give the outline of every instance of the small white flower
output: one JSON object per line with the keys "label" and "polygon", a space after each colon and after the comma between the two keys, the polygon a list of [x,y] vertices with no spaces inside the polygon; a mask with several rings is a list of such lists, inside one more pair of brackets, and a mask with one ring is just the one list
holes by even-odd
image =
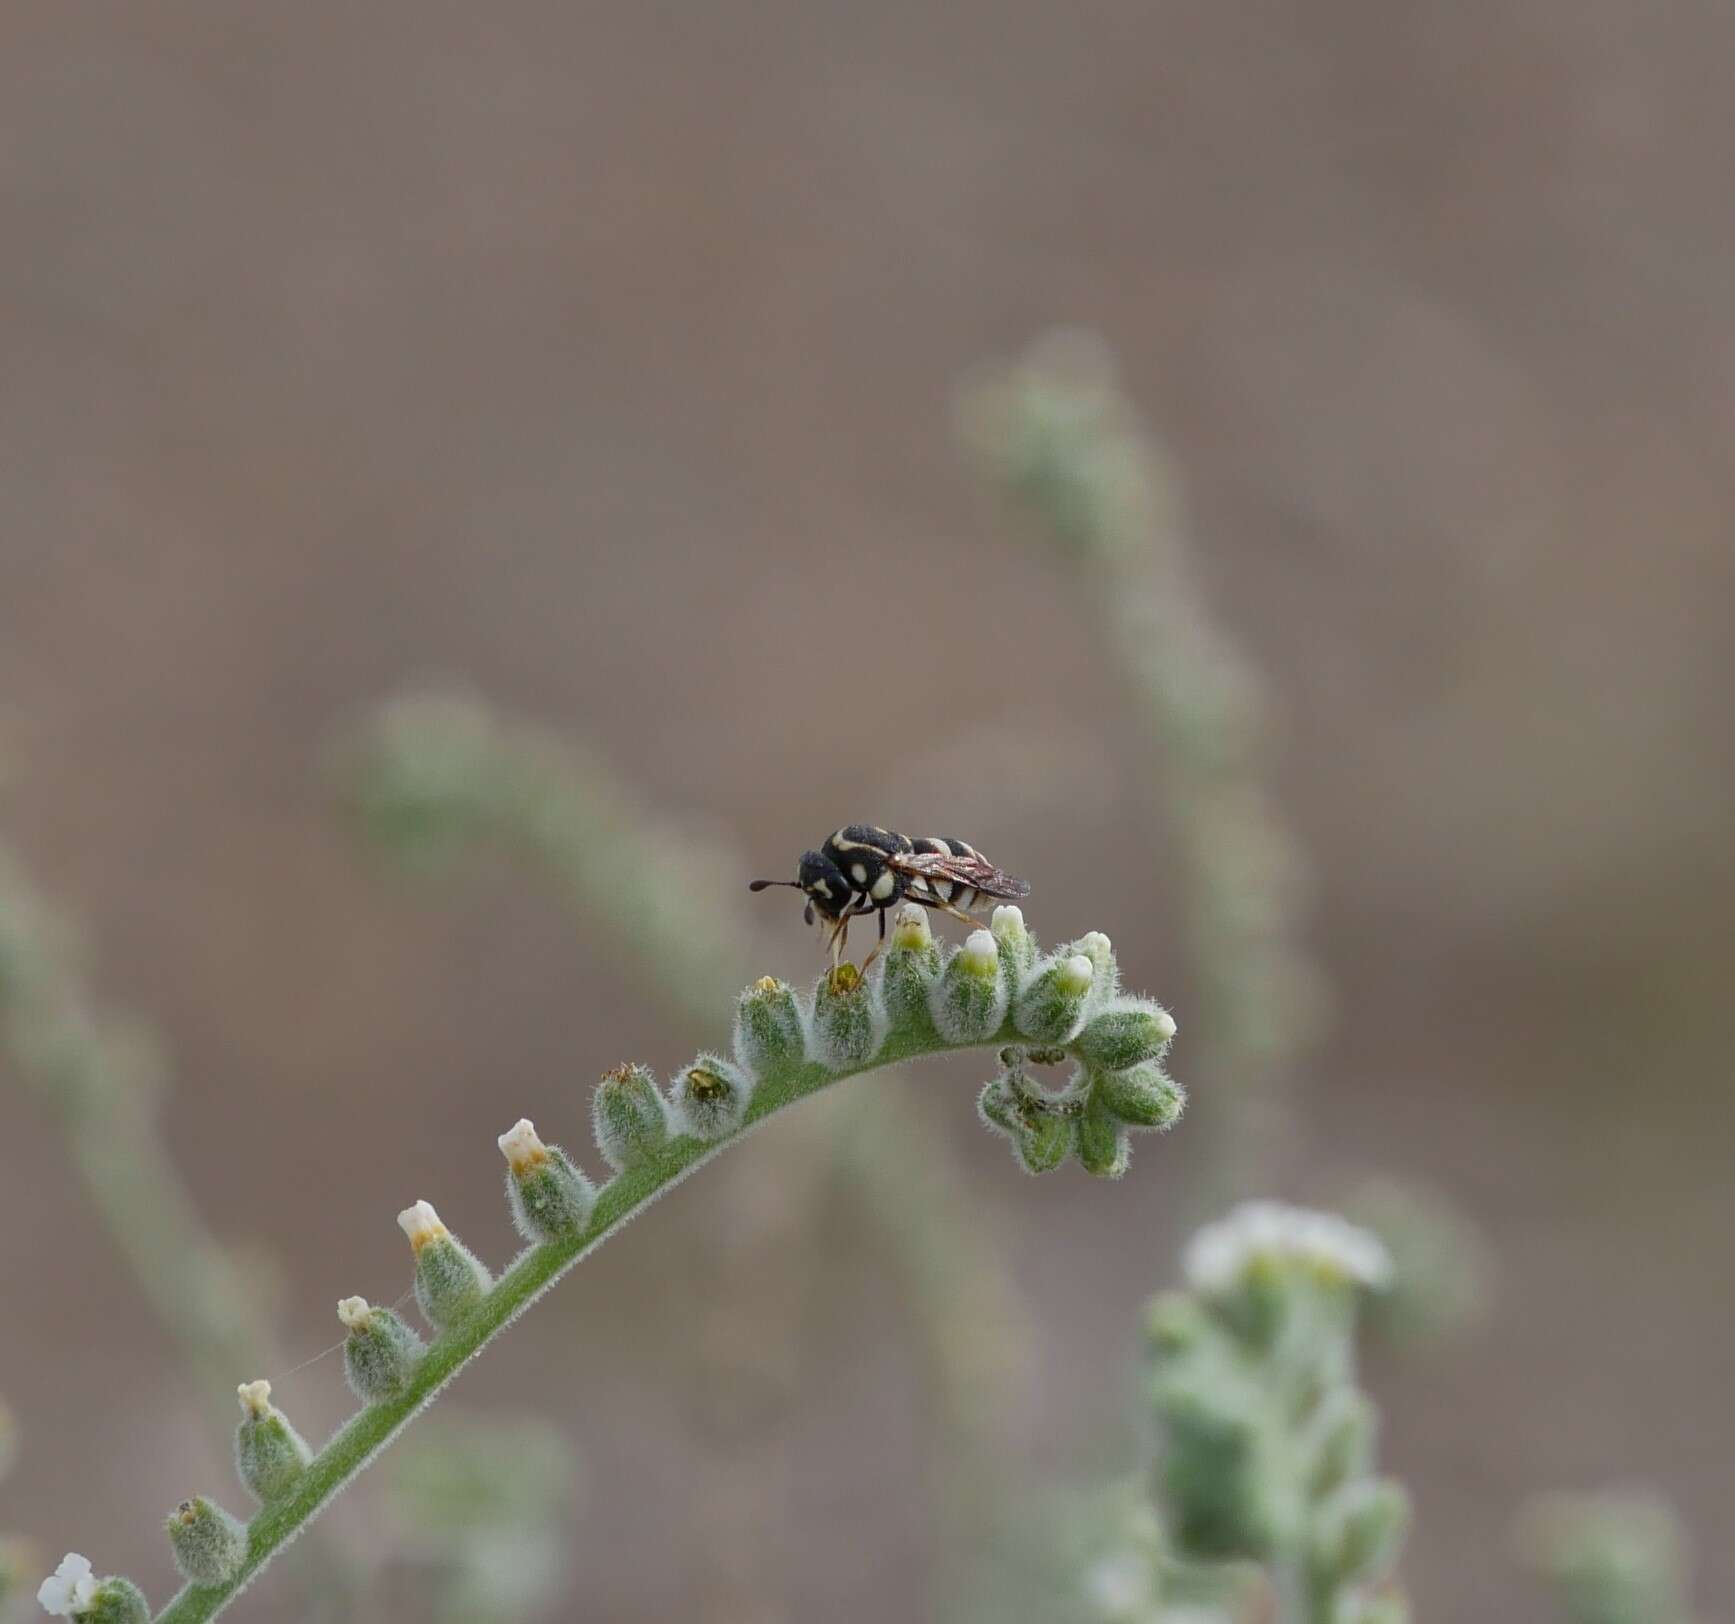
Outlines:
{"label": "small white flower", "polygon": [[338,1317],[345,1327],[351,1331],[362,1330],[371,1326],[373,1310],[364,1297],[357,1296],[341,1299],[337,1307]]}
{"label": "small white flower", "polygon": [[418,1254],[430,1242],[446,1237],[449,1233],[430,1202],[419,1200],[398,1215],[398,1223],[408,1238],[414,1252]]}
{"label": "small white flower", "polygon": [[1100,1558],[1086,1570],[1083,1584],[1093,1604],[1106,1618],[1119,1623],[1136,1617],[1152,1600],[1148,1564],[1131,1552],[1115,1552]]}
{"label": "small white flower", "polygon": [[1026,929],[1025,921],[1021,908],[1015,905],[1006,904],[995,907],[991,916],[990,927],[994,934],[1010,933],[1016,935],[1024,933]]}
{"label": "small white flower", "polygon": [[51,1615],[75,1618],[94,1604],[98,1587],[88,1559],[76,1553],[67,1553],[54,1575],[44,1580],[39,1589],[37,1599],[46,1612]]}
{"label": "small white flower", "polygon": [[268,1380],[261,1379],[253,1382],[240,1384],[237,1389],[238,1398],[244,1415],[264,1419],[274,1412],[270,1401],[271,1385]]}
{"label": "small white flower", "polygon": [[1216,1295],[1236,1288],[1253,1262],[1264,1259],[1297,1264],[1368,1287],[1381,1288],[1391,1283],[1393,1267],[1389,1253],[1378,1238],[1338,1217],[1267,1201],[1256,1201],[1239,1205],[1224,1219],[1204,1227],[1190,1240],[1182,1258],[1185,1274],[1196,1290]]}
{"label": "small white flower", "polygon": [[961,950],[962,968],[978,975],[990,974],[998,965],[998,947],[992,934],[985,930],[977,930],[968,937]]}
{"label": "small white flower", "polygon": [[512,1171],[521,1174],[549,1160],[547,1148],[537,1134],[533,1124],[529,1119],[520,1119],[514,1127],[499,1137],[497,1142]]}

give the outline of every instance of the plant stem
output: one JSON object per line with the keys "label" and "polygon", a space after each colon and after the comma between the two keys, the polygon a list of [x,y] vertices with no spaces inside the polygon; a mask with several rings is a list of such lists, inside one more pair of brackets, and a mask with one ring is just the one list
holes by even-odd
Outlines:
{"label": "plant stem", "polygon": [[940,1039],[894,1034],[871,1062],[853,1071],[832,1071],[813,1061],[792,1062],[759,1078],[742,1130],[716,1143],[681,1135],[648,1160],[618,1175],[600,1191],[589,1223],[575,1236],[529,1248],[510,1265],[470,1316],[431,1342],[404,1394],[364,1409],[333,1436],[312,1461],[287,1499],[261,1509],[248,1528],[248,1556],[233,1579],[218,1586],[187,1585],[159,1614],[155,1624],[201,1624],[222,1612],[281,1548],[295,1538],[475,1356],[571,1268],[649,1204],[723,1149],[776,1113],[842,1078],[957,1048],[994,1046],[1018,1039],[1010,1024],[983,1045],[950,1045]]}

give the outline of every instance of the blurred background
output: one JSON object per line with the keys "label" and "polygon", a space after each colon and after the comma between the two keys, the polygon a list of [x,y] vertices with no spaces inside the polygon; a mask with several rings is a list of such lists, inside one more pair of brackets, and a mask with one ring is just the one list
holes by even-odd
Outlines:
{"label": "blurred background", "polygon": [[[1028,1182],[973,1120],[976,1069],[952,1060],[781,1119],[604,1250],[471,1372],[428,1424],[525,1439],[542,1542],[479,1555],[484,1599],[537,1577],[516,1617],[757,1621],[966,1617],[1017,1505],[1136,1462],[1138,1318],[1190,1227],[1228,1197],[1265,1192],[1332,1204],[1369,1171],[1419,1181],[1476,1218],[1498,1271],[1491,1313],[1451,1344],[1374,1345],[1366,1378],[1387,1414],[1382,1454],[1419,1506],[1405,1571],[1422,1619],[1534,1619],[1540,1595],[1506,1554],[1515,1508],[1535,1489],[1653,1482],[1698,1535],[1705,1609],[1734,1608],[1728,1156],[1735,652],[1735,216],[1718,204],[1735,144],[1726,8],[1392,3],[709,7],[249,8],[14,5],[0,24],[0,838],[89,943],[94,996],[147,1016],[171,1062],[160,1126],[205,1224],[245,1261],[258,1301],[276,1399],[316,1439],[351,1408],[334,1358],[339,1295],[390,1300],[409,1283],[396,1209],[424,1195],[489,1259],[512,1250],[492,1139],[522,1113],[580,1150],[594,1076],[627,1057],[671,1069],[726,1029],[627,929],[637,877],[691,894],[696,937],[739,954],[718,973],[807,976],[820,958],[794,904],[735,890],[854,818],[965,836],[1035,885],[1026,915],[1044,940],[1109,930],[1130,980],[1174,1007],[1193,1112],[1115,1187],[1068,1172]],[[1225,1046],[1186,927],[1192,846],[1173,809],[1187,763],[1129,682],[1114,580],[1059,547],[958,442],[959,383],[1061,322],[1100,333],[1168,460],[1164,514],[1117,564],[1159,597],[1184,547],[1183,631],[1207,615],[1268,701],[1255,770],[1308,877],[1280,926],[1331,1003],[1310,1040],[1278,1046],[1286,1124],[1233,1179],[1234,1081],[1190,1066]],[[226,1460],[231,1388],[196,1376],[87,1197],[65,1112],[14,1065],[0,1068],[0,1388],[19,1429],[0,1525],[170,1593],[160,1516],[189,1492],[240,1502]],[[346,815],[331,744],[388,694],[437,678],[576,750],[574,771],[646,845],[615,873],[616,907],[531,861],[460,861],[431,883],[381,863]],[[447,1460],[366,1479],[317,1550],[297,1546],[233,1615],[262,1621],[351,1616],[310,1583],[392,1541],[365,1616],[423,1619]],[[940,1183],[933,1233],[994,1308],[962,1331],[930,1324],[861,1134],[918,1140]],[[993,1343],[974,1409],[933,1368],[953,1332]]]}

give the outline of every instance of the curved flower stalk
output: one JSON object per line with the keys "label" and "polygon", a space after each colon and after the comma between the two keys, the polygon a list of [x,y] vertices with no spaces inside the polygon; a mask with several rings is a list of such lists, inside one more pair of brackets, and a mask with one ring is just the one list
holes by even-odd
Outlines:
{"label": "curved flower stalk", "polygon": [[[768,977],[740,997],[732,1054],[700,1056],[664,1089],[647,1092],[644,1070],[628,1066],[603,1078],[593,1109],[600,1146],[616,1172],[594,1190],[569,1158],[522,1121],[502,1136],[514,1213],[531,1244],[496,1277],[445,1227],[431,1203],[416,1201],[399,1218],[412,1245],[417,1302],[436,1335],[427,1343],[396,1313],[353,1296],[340,1303],[347,1375],[365,1405],[322,1449],[303,1460],[286,1420],[284,1446],[270,1449],[266,1472],[242,1470],[248,1487],[264,1501],[247,1523],[204,1496],[183,1501],[167,1520],[171,1546],[188,1583],[158,1616],[157,1624],[199,1624],[220,1614],[284,1544],[299,1534],[442,1389],[459,1371],[574,1265],[657,1197],[768,1117],[846,1077],[949,1050],[989,1046],[1017,1052],[1029,1043],[1031,996],[1050,962],[1025,953],[1028,934],[1013,909],[1002,912],[999,939],[985,931],[949,954],[922,936],[926,917],[913,905],[900,921],[899,938],[865,979],[847,965],[823,979],[807,997]],[[1041,1052],[1075,1061],[1088,1077],[1087,1092],[1105,1087],[1105,1064],[1149,1047],[1127,1037],[1135,1012],[1160,1049],[1173,1027],[1161,1009],[1113,995],[1085,1002],[1074,1030]],[[241,1389],[243,1431],[273,1417],[268,1388],[250,1382]],[[1117,980],[1106,938],[1091,938],[1092,982],[1105,990]],[[78,1585],[86,1567],[71,1572],[62,1610],[76,1619],[93,1616]],[[1124,1172],[1125,1154],[1093,1168],[1082,1129],[1071,1140],[1089,1171]],[[887,1009],[887,986],[926,990]]]}
{"label": "curved flower stalk", "polygon": [[1290,1111],[1283,1086],[1321,1021],[1323,975],[1300,937],[1300,915],[1306,892],[1307,860],[1268,795],[1267,687],[1259,668],[1222,627],[1208,603],[1159,450],[1119,387],[1107,348],[1087,333],[1059,332],[1042,339],[1015,363],[984,369],[961,393],[959,415],[962,436],[991,478],[1036,515],[1087,591],[1121,678],[1143,715],[1163,771],[1163,815],[1180,850],[1186,928],[1202,1038],[1195,1075],[1219,1086],[1223,1110],[1235,1112],[1216,1139],[1217,1183],[1234,1189],[1253,1185],[1287,1139]]}
{"label": "curved flower stalk", "polygon": [[1391,1261],[1378,1239],[1338,1218],[1261,1201],[1244,1205],[1195,1235],[1183,1257],[1188,1289],[1159,1296],[1148,1311],[1148,1394],[1156,1432],[1156,1522],[1139,1523],[1116,1510],[1083,1577],[1092,1616],[1106,1624],[1152,1624],[1184,1618],[1221,1624],[1253,1614],[1280,1624],[1404,1624],[1409,1610],[1390,1577],[1408,1522],[1407,1496],[1399,1485],[1374,1473],[1376,1411],[1356,1386],[1354,1336],[1358,1301],[1391,1282]]}
{"label": "curved flower stalk", "polygon": [[[434,864],[488,850],[506,852],[549,880],[588,930],[602,929],[632,949],[655,991],[700,1023],[750,975],[758,955],[738,928],[745,875],[733,853],[690,828],[672,826],[630,795],[604,762],[548,731],[495,713],[471,695],[410,691],[383,703],[353,731],[341,766],[350,802],[373,841],[411,863]],[[794,1136],[774,1203],[755,1179],[728,1171],[719,1200],[738,1220],[700,1271],[720,1289],[695,1328],[693,1355],[727,1385],[732,1362],[807,1296],[786,1274],[802,1257],[790,1239],[834,1179],[856,1190],[863,1216],[882,1236],[906,1291],[934,1385],[942,1434],[933,1452],[936,1507],[951,1519],[946,1548],[955,1552],[984,1537],[980,1509],[1011,1417],[1025,1414],[1034,1383],[1031,1335],[994,1236],[978,1223],[944,1145],[925,1130],[923,1106],[903,1078],[887,1079],[875,1098],[845,1096],[825,1118],[798,1116],[785,1131]],[[787,1471],[782,1434],[760,1425],[751,1435],[724,1438],[717,1461],[695,1465],[693,1535],[720,1590],[752,1586]],[[758,1266],[765,1252],[787,1254],[781,1278]],[[718,1610],[755,1611],[750,1597],[714,1599]],[[757,1366],[749,1377],[764,1384],[772,1374]]]}
{"label": "curved flower stalk", "polygon": [[1692,1624],[1693,1614],[1688,1595],[1691,1562],[1687,1541],[1675,1511],[1662,1500],[1648,1493],[1608,1493],[1593,1495],[1549,1495],[1528,1506],[1518,1527],[1521,1549],[1532,1565],[1550,1582],[1564,1616],[1574,1624]]}

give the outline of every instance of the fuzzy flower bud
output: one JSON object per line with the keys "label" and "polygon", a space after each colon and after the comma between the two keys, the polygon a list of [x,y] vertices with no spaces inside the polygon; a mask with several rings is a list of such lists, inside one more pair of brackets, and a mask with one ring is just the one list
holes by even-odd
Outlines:
{"label": "fuzzy flower bud", "polygon": [[261,1380],[240,1385],[237,1390],[243,1417],[236,1434],[235,1453],[238,1473],[244,1485],[261,1502],[279,1498],[292,1487],[312,1457],[309,1446],[270,1401],[270,1382]]}
{"label": "fuzzy flower bud", "polygon": [[1080,1057],[1091,1067],[1107,1071],[1121,1071],[1161,1057],[1175,1033],[1175,1023],[1166,1010],[1151,1002],[1118,1000],[1108,1006],[1099,1006],[1079,1035],[1075,1046]]}
{"label": "fuzzy flower bud", "polygon": [[1158,1477],[1171,1515],[1175,1548],[1182,1556],[1213,1561],[1242,1558],[1260,1560],[1288,1539],[1294,1521],[1281,1502],[1282,1469],[1271,1457],[1270,1442],[1254,1419],[1259,1413],[1258,1395],[1241,1392],[1237,1385],[1204,1379],[1164,1383],[1155,1394],[1164,1443]]}
{"label": "fuzzy flower bud", "polygon": [[415,1262],[415,1295],[425,1319],[437,1329],[446,1329],[477,1305],[492,1287],[492,1278],[485,1266],[448,1230],[429,1201],[419,1200],[398,1215],[398,1222],[410,1242]]}
{"label": "fuzzy flower bud", "polygon": [[931,1030],[928,997],[942,970],[943,960],[940,948],[933,936],[926,910],[916,903],[905,903],[897,917],[886,952],[882,956],[880,978],[882,1000],[889,1023],[899,1031],[925,1034]]}
{"label": "fuzzy flower bud", "polygon": [[990,920],[990,933],[995,939],[1001,964],[1011,978],[1013,992],[1035,964],[1037,956],[1037,945],[1029,932],[1021,908],[1008,904],[995,907]]}
{"label": "fuzzy flower bud", "polygon": [[681,1130],[707,1142],[720,1139],[738,1130],[744,1122],[752,1088],[734,1065],[713,1054],[703,1053],[677,1076],[673,1085],[675,1114]]}
{"label": "fuzzy flower bud", "polygon": [[338,1305],[339,1318],[349,1332],[344,1351],[345,1375],[354,1393],[366,1403],[380,1402],[403,1393],[425,1348],[421,1338],[391,1308],[370,1306],[362,1297],[345,1298]]}
{"label": "fuzzy flower bud", "polygon": [[863,978],[852,964],[844,962],[820,979],[815,991],[812,1031],[814,1058],[833,1072],[853,1071],[868,1064],[882,1045],[887,1028],[886,1014],[878,994],[879,978]]}
{"label": "fuzzy flower bud", "polygon": [[220,1507],[201,1496],[181,1503],[165,1522],[176,1563],[186,1580],[199,1585],[221,1585],[232,1579],[246,1558],[247,1532],[245,1525]]}
{"label": "fuzzy flower bud", "polygon": [[1409,1520],[1409,1499],[1402,1486],[1390,1480],[1351,1482],[1336,1492],[1321,1508],[1310,1559],[1316,1578],[1333,1587],[1379,1579],[1391,1566],[1402,1543]]}
{"label": "fuzzy flower bud", "polygon": [[1124,1175],[1130,1163],[1131,1145],[1128,1130],[1108,1109],[1098,1090],[1093,1090],[1088,1105],[1076,1125],[1077,1148],[1081,1163],[1091,1176],[1117,1179]]}
{"label": "fuzzy flower bud", "polygon": [[738,1066],[747,1075],[756,1080],[777,1067],[801,1063],[805,1058],[805,1037],[801,1012],[793,988],[769,975],[746,988],[737,1005],[732,1049]]}
{"label": "fuzzy flower bud", "polygon": [[147,1599],[141,1589],[128,1578],[110,1575],[99,1582],[89,1605],[79,1617],[82,1624],[149,1624],[151,1614]]}
{"label": "fuzzy flower bud", "polygon": [[595,1200],[595,1188],[559,1147],[545,1146],[529,1119],[522,1119],[497,1141],[508,1164],[506,1187],[509,1205],[516,1228],[530,1242],[547,1242],[575,1235],[586,1226]]}
{"label": "fuzzy flower bud", "polygon": [[1073,1094],[1050,1095],[1028,1078],[1024,1070],[1024,1052],[1015,1046],[1001,1050],[1002,1072],[983,1089],[978,1099],[978,1112],[985,1125],[1009,1139],[1016,1161],[1028,1173],[1039,1174],[1059,1168],[1074,1146],[1075,1121],[1083,1101]]}
{"label": "fuzzy flower bud", "polygon": [[1078,954],[1047,962],[1018,996],[1014,1008],[1014,1024],[1021,1035],[1040,1044],[1062,1045],[1076,1036],[1084,1019],[1086,1004],[1095,982],[1095,965],[1086,955]]}
{"label": "fuzzy flower bud", "polygon": [[1000,972],[998,943],[989,931],[979,930],[971,934],[947,964],[941,978],[930,995],[929,1008],[939,1035],[951,1043],[983,1042],[995,1035],[1004,1020],[1009,991]]}
{"label": "fuzzy flower bud", "polygon": [[1110,939],[1102,932],[1091,932],[1056,951],[1055,958],[1062,958],[1081,955],[1091,960],[1094,970],[1094,983],[1090,997],[1091,1008],[1100,1007],[1118,996],[1120,991],[1120,975]]}
{"label": "fuzzy flower bud", "polygon": [[1132,1128],[1162,1130],[1170,1127],[1181,1117],[1186,1101],[1185,1093],[1153,1060],[1122,1070],[1093,1073],[1093,1085],[1106,1111]]}
{"label": "fuzzy flower bud", "polygon": [[667,1104],[648,1068],[630,1063],[602,1076],[593,1097],[593,1125],[596,1142],[605,1160],[618,1173],[657,1153],[667,1142],[671,1131]]}

